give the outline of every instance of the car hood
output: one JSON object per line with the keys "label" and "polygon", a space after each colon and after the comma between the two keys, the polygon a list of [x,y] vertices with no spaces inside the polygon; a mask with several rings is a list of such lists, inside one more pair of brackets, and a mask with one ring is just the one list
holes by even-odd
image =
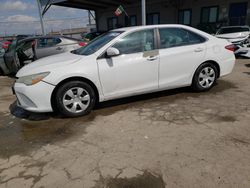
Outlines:
{"label": "car hood", "polygon": [[16,75],[16,77],[26,76],[28,75],[35,74],[47,71],[53,70],[59,67],[66,66],[73,63],[78,62],[81,58],[82,60],[82,56],[67,52],[68,53],[64,53],[47,57],[40,59],[25,66],[21,69],[20,69]]}
{"label": "car hood", "polygon": [[238,39],[247,37],[250,33],[250,32],[237,32],[239,33],[234,33],[224,34],[220,34],[216,35],[216,37],[226,39]]}

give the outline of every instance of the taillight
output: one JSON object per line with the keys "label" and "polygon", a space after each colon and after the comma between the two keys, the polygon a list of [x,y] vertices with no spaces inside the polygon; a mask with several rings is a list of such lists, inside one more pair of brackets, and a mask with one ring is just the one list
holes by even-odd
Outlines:
{"label": "taillight", "polygon": [[88,44],[85,42],[79,42],[79,45],[82,46],[86,46]]}
{"label": "taillight", "polygon": [[2,48],[6,50],[8,49],[8,45],[4,44],[3,46],[2,44]]}
{"label": "taillight", "polygon": [[236,48],[236,46],[232,44],[231,45],[225,46],[225,50],[226,49],[230,51],[235,52]]}
{"label": "taillight", "polygon": [[36,41],[34,41],[36,40],[32,41],[32,46],[33,48],[36,44]]}

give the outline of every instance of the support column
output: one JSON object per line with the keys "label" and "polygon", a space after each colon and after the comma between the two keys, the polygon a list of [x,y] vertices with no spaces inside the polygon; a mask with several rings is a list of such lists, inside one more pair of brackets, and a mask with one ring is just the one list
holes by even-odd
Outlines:
{"label": "support column", "polygon": [[141,2],[142,12],[142,25],[146,25],[146,0],[142,0]]}
{"label": "support column", "polygon": [[42,35],[45,35],[44,22],[43,23],[42,10],[40,0],[37,0],[39,14],[41,27],[42,33]]}
{"label": "support column", "polygon": [[91,14],[89,9],[88,11],[88,17],[89,25],[91,25]]}

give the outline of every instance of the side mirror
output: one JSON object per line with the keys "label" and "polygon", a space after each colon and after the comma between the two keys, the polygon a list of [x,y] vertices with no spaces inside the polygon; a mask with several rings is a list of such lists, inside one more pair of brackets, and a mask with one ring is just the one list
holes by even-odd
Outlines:
{"label": "side mirror", "polygon": [[120,55],[120,53],[118,49],[116,48],[111,47],[109,48],[108,48],[106,53],[107,57],[112,57]]}

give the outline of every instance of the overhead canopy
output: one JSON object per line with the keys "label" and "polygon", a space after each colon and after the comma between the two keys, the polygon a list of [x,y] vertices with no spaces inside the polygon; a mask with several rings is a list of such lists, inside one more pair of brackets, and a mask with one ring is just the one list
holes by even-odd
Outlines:
{"label": "overhead canopy", "polygon": [[40,0],[42,6],[50,5],[51,4],[60,6],[76,8],[90,10],[104,9],[112,7],[117,7],[120,5],[131,5],[136,2],[139,2],[139,0],[120,0],[122,1],[116,0]]}

